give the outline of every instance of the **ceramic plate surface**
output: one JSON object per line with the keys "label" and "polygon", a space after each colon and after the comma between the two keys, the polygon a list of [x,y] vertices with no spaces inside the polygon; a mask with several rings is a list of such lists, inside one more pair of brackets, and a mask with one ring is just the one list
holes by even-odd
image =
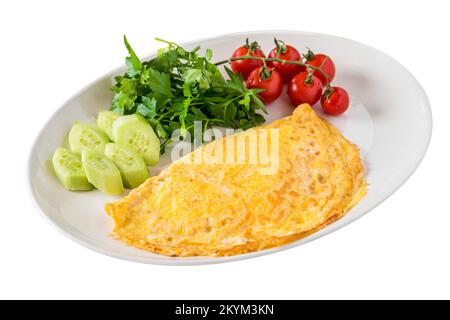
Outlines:
{"label": "ceramic plate surface", "polygon": [[[52,224],[67,236],[90,249],[115,257],[143,263],[181,265],[191,265],[224,262],[259,256],[298,246],[334,231],[348,224],[370,211],[387,198],[406,181],[418,166],[426,151],[431,135],[432,121],[429,103],[425,93],[412,74],[392,58],[380,51],[355,41],[328,35],[289,31],[262,31],[220,36],[215,38],[193,41],[182,45],[191,49],[197,45],[214,50],[214,61],[226,60],[235,48],[239,47],[248,37],[259,42],[266,53],[272,48],[274,36],[298,48],[309,47],[316,52],[322,52],[330,55],[336,64],[337,72],[333,84],[346,88],[351,96],[351,105],[346,113],[339,117],[328,117],[322,114],[319,106],[315,106],[317,112],[331,122],[349,139],[360,147],[366,168],[366,179],[369,185],[367,196],[343,218],[318,232],[308,237],[281,247],[237,256],[214,258],[203,257],[189,258],[171,258],[130,247],[109,237],[114,223],[103,210],[104,203],[121,198],[105,195],[99,191],[87,192],[68,192],[61,186],[54,175],[50,160],[55,149],[63,144],[70,127],[75,120],[93,123],[100,108],[108,109],[112,97],[109,89],[113,76],[124,72],[124,67],[116,69],[83,89],[61,106],[45,125],[36,140],[29,157],[29,180],[32,198],[41,214]],[[268,123],[292,113],[292,108],[285,93],[279,100],[269,106]],[[152,174],[157,174],[171,162],[166,155],[157,167],[151,168]]]}

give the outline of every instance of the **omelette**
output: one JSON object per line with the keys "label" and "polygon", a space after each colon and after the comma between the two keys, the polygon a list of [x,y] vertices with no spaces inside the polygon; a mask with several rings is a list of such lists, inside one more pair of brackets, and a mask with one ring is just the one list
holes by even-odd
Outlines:
{"label": "omelette", "polygon": [[[105,209],[115,222],[113,236],[132,246],[168,256],[226,256],[247,253],[283,245],[311,234],[342,217],[366,195],[363,165],[358,148],[350,142],[332,125],[319,117],[309,105],[304,104],[297,107],[291,116],[277,120],[271,124],[254,128],[219,139],[204,145],[176,161],[157,176],[152,177],[119,201],[105,205]],[[266,143],[252,144],[255,139]]]}

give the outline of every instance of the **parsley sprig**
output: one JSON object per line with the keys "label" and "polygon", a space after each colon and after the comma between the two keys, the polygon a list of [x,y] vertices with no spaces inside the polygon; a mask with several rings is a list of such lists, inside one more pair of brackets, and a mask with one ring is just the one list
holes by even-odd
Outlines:
{"label": "parsley sprig", "polygon": [[161,153],[170,141],[171,136],[174,130],[179,129],[190,131],[193,138],[194,121],[203,121],[202,131],[212,126],[218,126],[247,129],[262,124],[266,120],[257,110],[267,113],[266,107],[256,94],[262,90],[258,89],[247,89],[244,84],[242,76],[233,73],[229,68],[224,67],[229,79],[224,78],[217,66],[211,62],[212,54],[211,50],[207,49],[204,55],[199,54],[200,46],[189,51],[174,43],[160,39],[155,39],[166,44],[165,48],[159,50],[157,56],[148,61],[142,63],[124,36],[124,42],[129,54],[126,58],[127,70],[125,74],[115,77],[115,83],[111,89],[114,93],[111,109],[121,114],[139,114],[148,120],[161,140]]}

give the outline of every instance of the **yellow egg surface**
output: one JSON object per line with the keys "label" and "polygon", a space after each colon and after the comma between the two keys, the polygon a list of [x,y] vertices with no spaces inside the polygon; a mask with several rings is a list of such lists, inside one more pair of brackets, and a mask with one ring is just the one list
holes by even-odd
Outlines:
{"label": "yellow egg surface", "polygon": [[[178,160],[158,175],[149,179],[121,200],[105,205],[105,210],[114,220],[114,236],[132,246],[169,256],[225,256],[241,254],[279,246],[305,237],[342,217],[366,195],[363,165],[358,148],[350,142],[332,125],[319,117],[309,105],[305,104],[297,107],[291,116],[276,121],[272,124],[255,128],[210,142]],[[254,144],[255,141],[266,143]]]}

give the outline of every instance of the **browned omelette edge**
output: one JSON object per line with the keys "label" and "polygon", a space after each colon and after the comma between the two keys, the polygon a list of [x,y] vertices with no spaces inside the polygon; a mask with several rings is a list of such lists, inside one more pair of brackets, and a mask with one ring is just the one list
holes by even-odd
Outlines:
{"label": "browned omelette edge", "polygon": [[[279,237],[274,237],[260,241],[258,243],[250,241],[246,243],[225,248],[219,248],[214,250],[214,252],[205,252],[204,250],[196,249],[190,246],[188,250],[182,246],[173,246],[155,245],[136,238],[133,234],[126,231],[122,228],[115,227],[113,231],[113,237],[135,247],[156,253],[174,257],[178,256],[182,257],[195,256],[214,256],[216,257],[243,254],[262,250],[280,246],[302,239],[320,230],[341,218],[365,196],[367,192],[366,188],[367,184],[363,176],[360,183],[355,185],[355,190],[352,196],[352,200],[345,209],[340,212],[336,212],[314,228],[287,236]],[[360,154],[359,148],[343,136],[341,132],[330,123],[317,115],[317,117],[327,125],[330,130],[337,131],[342,138],[349,143],[355,150],[359,156]],[[361,168],[361,174],[364,175],[365,169],[361,157],[354,157],[350,163],[357,168]],[[110,216],[114,218],[116,205],[108,202],[105,206],[105,210]],[[302,107],[301,104],[297,109]]]}

